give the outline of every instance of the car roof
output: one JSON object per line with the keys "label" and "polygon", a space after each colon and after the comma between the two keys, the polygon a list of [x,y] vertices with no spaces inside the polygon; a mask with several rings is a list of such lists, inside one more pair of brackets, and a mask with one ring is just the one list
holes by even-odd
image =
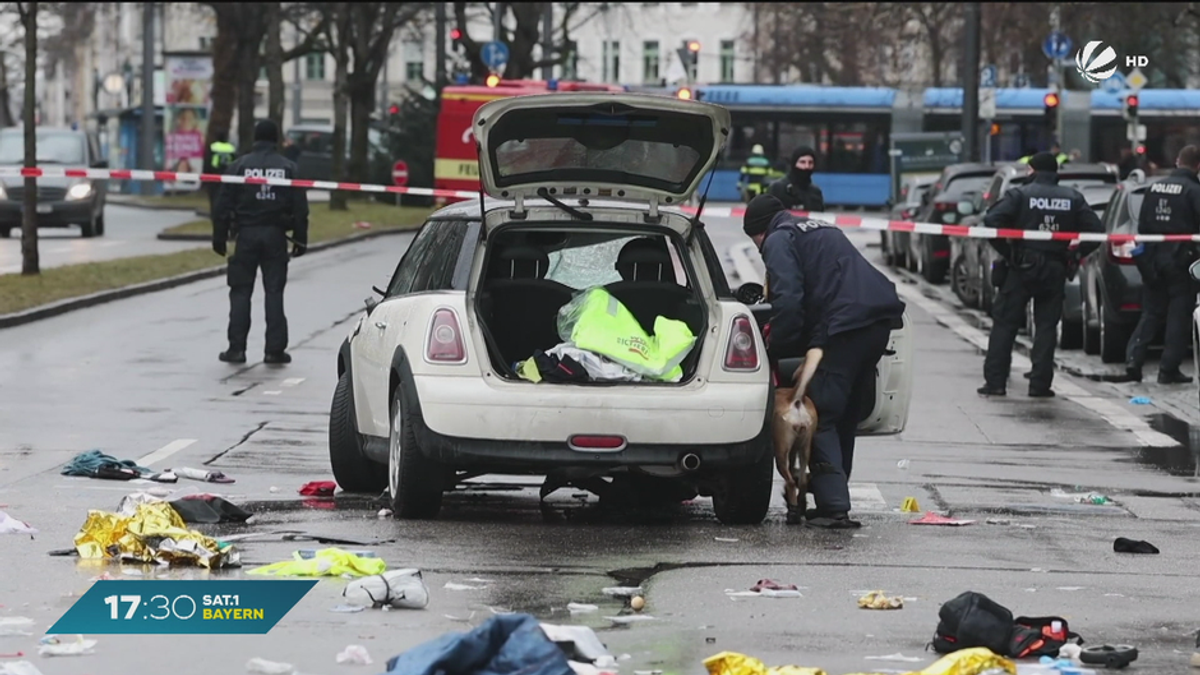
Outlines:
{"label": "car roof", "polygon": [[950,165],[943,170],[943,175],[957,175],[963,173],[994,173],[996,166],[991,163],[974,162],[972,163],[963,163]]}

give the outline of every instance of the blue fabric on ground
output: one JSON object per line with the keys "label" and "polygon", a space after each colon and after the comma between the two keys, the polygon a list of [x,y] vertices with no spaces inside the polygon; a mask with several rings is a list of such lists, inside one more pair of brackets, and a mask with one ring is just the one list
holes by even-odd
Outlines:
{"label": "blue fabric on ground", "polygon": [[560,648],[546,636],[536,618],[527,614],[505,614],[492,617],[468,633],[452,632],[417,646],[389,660],[387,675],[574,675],[566,656]]}
{"label": "blue fabric on ground", "polygon": [[99,468],[106,465],[113,465],[128,469],[133,469],[144,477],[154,474],[154,470],[136,465],[133,460],[120,460],[97,449],[79,454],[63,467],[60,475],[95,477]]}

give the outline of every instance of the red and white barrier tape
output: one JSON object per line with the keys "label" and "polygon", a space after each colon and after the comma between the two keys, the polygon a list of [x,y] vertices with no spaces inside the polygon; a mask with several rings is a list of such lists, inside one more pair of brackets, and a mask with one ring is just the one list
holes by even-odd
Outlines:
{"label": "red and white barrier tape", "polygon": [[[120,180],[154,182],[222,183],[295,187],[306,189],[398,194],[465,199],[478,199],[478,192],[469,191],[308,180],[137,170],[0,167],[0,177],[86,178],[96,180]],[[1016,239],[1124,243],[1135,242],[1200,242],[1200,235],[1141,235],[1036,231],[924,223],[826,213],[794,211],[796,215],[817,219],[840,227],[983,239]],[[741,207],[706,207],[704,212],[707,216],[740,218],[746,210]],[[696,213],[696,207],[682,206],[681,211]]]}

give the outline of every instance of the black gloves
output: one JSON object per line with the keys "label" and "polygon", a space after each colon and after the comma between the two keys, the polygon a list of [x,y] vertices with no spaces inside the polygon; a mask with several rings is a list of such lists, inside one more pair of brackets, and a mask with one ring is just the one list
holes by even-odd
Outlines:
{"label": "black gloves", "polygon": [[227,250],[227,242],[220,240],[214,240],[212,243],[212,248],[215,253],[223,257],[226,256]]}
{"label": "black gloves", "polygon": [[307,250],[307,245],[297,242],[293,242],[292,255],[294,257],[299,257],[305,254]]}

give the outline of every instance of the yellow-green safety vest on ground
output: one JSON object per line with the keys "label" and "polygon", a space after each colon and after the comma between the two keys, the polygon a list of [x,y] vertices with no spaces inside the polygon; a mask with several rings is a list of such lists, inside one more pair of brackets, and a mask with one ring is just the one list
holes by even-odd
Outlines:
{"label": "yellow-green safety vest on ground", "polygon": [[[658,380],[676,382],[682,379],[682,369],[679,365],[695,344],[696,338],[684,322],[661,316],[655,318],[653,337],[647,335],[638,321],[626,307],[602,288],[594,288],[567,304],[560,315],[560,323],[565,324],[573,312],[576,317],[568,339],[577,347],[600,355],[646,377]],[[565,339],[569,336],[559,335]]]}
{"label": "yellow-green safety vest on ground", "polygon": [[211,168],[219,170],[222,169],[233,161],[236,150],[232,144],[225,142],[217,141],[211,144],[210,149],[212,153]]}

